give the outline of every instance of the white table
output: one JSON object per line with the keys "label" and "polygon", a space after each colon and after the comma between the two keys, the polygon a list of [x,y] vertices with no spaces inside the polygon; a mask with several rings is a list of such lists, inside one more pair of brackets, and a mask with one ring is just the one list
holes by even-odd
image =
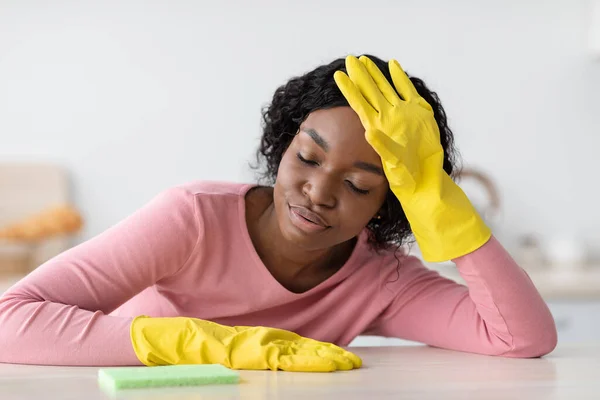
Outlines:
{"label": "white table", "polygon": [[144,399],[306,399],[410,399],[529,399],[600,399],[600,343],[585,345],[561,346],[551,354],[541,359],[517,359],[483,356],[437,349],[425,346],[353,348],[363,358],[364,366],[359,370],[331,373],[292,373],[265,371],[240,371],[243,382],[238,385],[216,385],[200,387],[125,390],[113,397],[102,392],[97,385],[97,368],[85,367],[52,367],[0,364],[0,399],[48,399]]}

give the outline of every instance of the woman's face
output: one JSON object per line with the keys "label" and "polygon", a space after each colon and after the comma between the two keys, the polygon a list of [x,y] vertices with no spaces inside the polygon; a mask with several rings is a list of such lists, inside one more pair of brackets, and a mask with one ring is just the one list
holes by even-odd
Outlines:
{"label": "woman's face", "polygon": [[383,204],[389,186],[383,172],[380,157],[365,139],[365,131],[356,113],[349,107],[337,107],[332,109],[318,110],[310,114],[300,127],[299,131],[284,154],[279,169],[274,189],[274,203],[280,230],[287,239],[309,250],[324,249],[346,241],[356,236],[377,213]]}

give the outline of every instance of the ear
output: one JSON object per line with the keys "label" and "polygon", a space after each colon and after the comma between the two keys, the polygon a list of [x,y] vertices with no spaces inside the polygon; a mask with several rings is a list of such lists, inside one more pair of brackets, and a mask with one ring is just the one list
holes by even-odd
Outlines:
{"label": "ear", "polygon": [[383,207],[372,217],[371,222],[376,223],[381,223],[385,216],[387,214],[385,209]]}

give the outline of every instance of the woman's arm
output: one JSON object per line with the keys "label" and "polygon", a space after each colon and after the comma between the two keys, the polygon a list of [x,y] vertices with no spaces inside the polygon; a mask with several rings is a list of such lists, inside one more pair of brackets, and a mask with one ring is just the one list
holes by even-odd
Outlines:
{"label": "woman's arm", "polygon": [[[461,275],[467,283],[467,287],[440,276],[437,272],[427,269],[418,259],[411,257],[400,267],[401,275],[397,282],[396,295],[374,326],[374,334],[401,338],[416,341],[443,348],[483,354],[513,357],[538,357],[551,352],[557,344],[557,334],[554,320],[548,308],[525,271],[519,267],[498,241],[493,236],[484,246],[475,251],[454,260]],[[389,293],[388,286],[383,286],[382,294]]]}
{"label": "woman's arm", "polygon": [[469,288],[440,277],[437,273],[429,271],[416,259],[401,267],[407,275],[400,278],[396,297],[379,322],[381,334],[420,341],[437,346],[480,353],[522,357],[540,356],[552,350],[556,343],[556,329],[550,312],[529,278],[495,239],[483,220],[462,190],[449,176],[451,169],[444,166],[447,162],[437,119],[447,124],[441,106],[435,109],[423,98],[396,60],[391,60],[387,65],[394,88],[377,66],[367,57],[356,58],[348,55],[346,62],[347,74],[336,70],[334,77],[338,86],[363,123],[366,139],[380,156],[390,188],[400,203],[425,260],[435,262],[454,259]]}
{"label": "woman's arm", "polygon": [[0,362],[55,365],[141,365],[131,346],[129,330],[132,318],[123,318],[106,315],[131,298],[160,279],[174,274],[186,264],[199,238],[199,224],[194,195],[183,188],[172,188],[161,193],[148,204],[118,224],[88,241],[70,249],[43,264],[7,291],[0,299]]}

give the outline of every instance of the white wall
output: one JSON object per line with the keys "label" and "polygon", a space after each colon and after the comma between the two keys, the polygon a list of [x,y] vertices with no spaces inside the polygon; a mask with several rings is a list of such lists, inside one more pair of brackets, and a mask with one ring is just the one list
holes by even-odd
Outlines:
{"label": "white wall", "polygon": [[96,234],[135,210],[165,187],[194,179],[253,180],[245,164],[252,158],[260,132],[260,111],[276,87],[292,77],[345,54],[368,52],[384,58],[397,57],[408,72],[423,78],[442,97],[466,165],[480,167],[495,178],[504,198],[503,221],[496,231],[509,246],[515,234],[534,231],[551,238],[562,233],[582,236],[590,247],[600,242],[597,165],[600,127],[597,116],[600,107],[600,61],[592,59],[587,46],[588,2],[571,0],[449,1],[224,1],[0,1],[0,160],[53,160],[67,167],[72,175],[75,201],[85,214],[88,224],[83,239]]}

